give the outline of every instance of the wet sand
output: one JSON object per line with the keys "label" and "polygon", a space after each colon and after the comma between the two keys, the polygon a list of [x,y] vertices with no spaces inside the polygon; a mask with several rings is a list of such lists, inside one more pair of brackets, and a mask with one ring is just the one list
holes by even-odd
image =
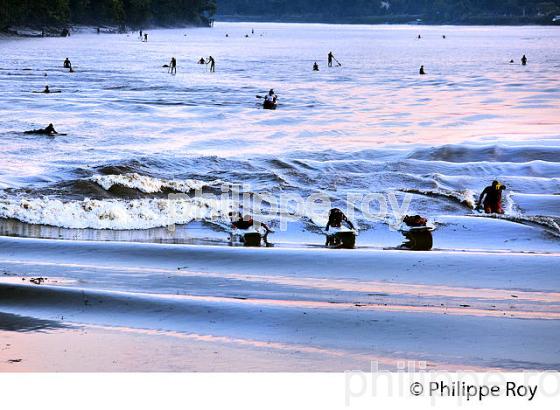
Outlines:
{"label": "wet sand", "polygon": [[1,370],[133,371],[138,370],[202,371],[337,371],[370,368],[372,360],[382,368],[395,370],[405,359],[426,362],[426,367],[443,370],[476,369],[560,369],[557,352],[560,339],[560,301],[557,254],[469,252],[450,251],[416,252],[373,250],[332,251],[321,249],[254,249],[201,246],[0,238],[0,312],[11,315],[10,326],[3,325]]}

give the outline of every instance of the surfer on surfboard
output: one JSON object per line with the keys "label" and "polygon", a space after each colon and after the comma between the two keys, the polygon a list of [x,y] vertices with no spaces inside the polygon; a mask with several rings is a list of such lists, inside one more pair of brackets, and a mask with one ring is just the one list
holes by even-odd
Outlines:
{"label": "surfer on surfboard", "polygon": [[27,131],[23,132],[26,134],[34,134],[47,135],[52,136],[59,133],[55,130],[55,129],[52,123],[46,127],[46,128]]}

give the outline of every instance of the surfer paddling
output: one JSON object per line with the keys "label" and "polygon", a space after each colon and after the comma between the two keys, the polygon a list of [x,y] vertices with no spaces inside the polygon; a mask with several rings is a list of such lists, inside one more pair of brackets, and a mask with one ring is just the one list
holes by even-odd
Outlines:
{"label": "surfer paddling", "polygon": [[477,205],[477,209],[483,207],[485,213],[490,214],[490,213],[503,214],[504,212],[502,208],[502,192],[508,188],[499,182],[498,180],[493,181],[491,186],[486,187],[481,194]]}
{"label": "surfer paddling", "polygon": [[26,134],[33,134],[44,135],[53,136],[59,133],[55,130],[55,129],[52,123],[50,123],[46,128],[38,129],[23,132]]}

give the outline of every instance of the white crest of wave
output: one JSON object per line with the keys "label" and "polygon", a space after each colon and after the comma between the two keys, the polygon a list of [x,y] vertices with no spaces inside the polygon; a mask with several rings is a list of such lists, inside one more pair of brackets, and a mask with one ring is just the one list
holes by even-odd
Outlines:
{"label": "white crest of wave", "polygon": [[112,187],[117,185],[135,189],[148,194],[161,192],[164,189],[169,189],[174,191],[187,193],[193,190],[199,190],[205,187],[224,185],[224,182],[219,180],[208,182],[194,179],[178,180],[168,180],[155,178],[134,173],[128,173],[120,175],[97,175],[92,177],[91,180],[99,185],[107,191]]}
{"label": "white crest of wave", "polygon": [[65,202],[55,199],[44,198],[13,200],[0,200],[0,217],[16,219],[25,223],[48,225],[67,228],[81,229],[85,228],[122,230],[139,229],[145,229],[168,226],[175,224],[185,224],[193,220],[208,220],[223,219],[232,209],[230,201],[211,198],[191,198],[185,197],[169,199],[144,199],[128,201],[118,200],[96,200],[86,199],[82,201],[73,201]]}

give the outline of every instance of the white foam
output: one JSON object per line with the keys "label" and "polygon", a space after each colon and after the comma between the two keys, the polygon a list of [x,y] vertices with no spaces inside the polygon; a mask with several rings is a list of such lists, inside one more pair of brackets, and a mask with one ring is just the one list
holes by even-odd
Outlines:
{"label": "white foam", "polygon": [[164,189],[169,189],[178,192],[186,193],[195,190],[199,190],[205,187],[224,185],[224,182],[219,180],[208,182],[194,179],[178,180],[168,180],[155,178],[134,173],[130,173],[119,175],[96,175],[90,179],[106,190],[108,190],[117,185],[138,190],[145,193],[156,193],[160,192]]}
{"label": "white foam", "polygon": [[15,200],[0,200],[0,217],[16,219],[27,223],[79,229],[87,228],[102,229],[144,229],[167,226],[175,224],[185,224],[193,220],[223,219],[232,210],[229,201],[207,198],[184,198],[173,199],[144,199],[128,201],[118,200],[89,200],[64,202],[56,199],[43,198]]}

